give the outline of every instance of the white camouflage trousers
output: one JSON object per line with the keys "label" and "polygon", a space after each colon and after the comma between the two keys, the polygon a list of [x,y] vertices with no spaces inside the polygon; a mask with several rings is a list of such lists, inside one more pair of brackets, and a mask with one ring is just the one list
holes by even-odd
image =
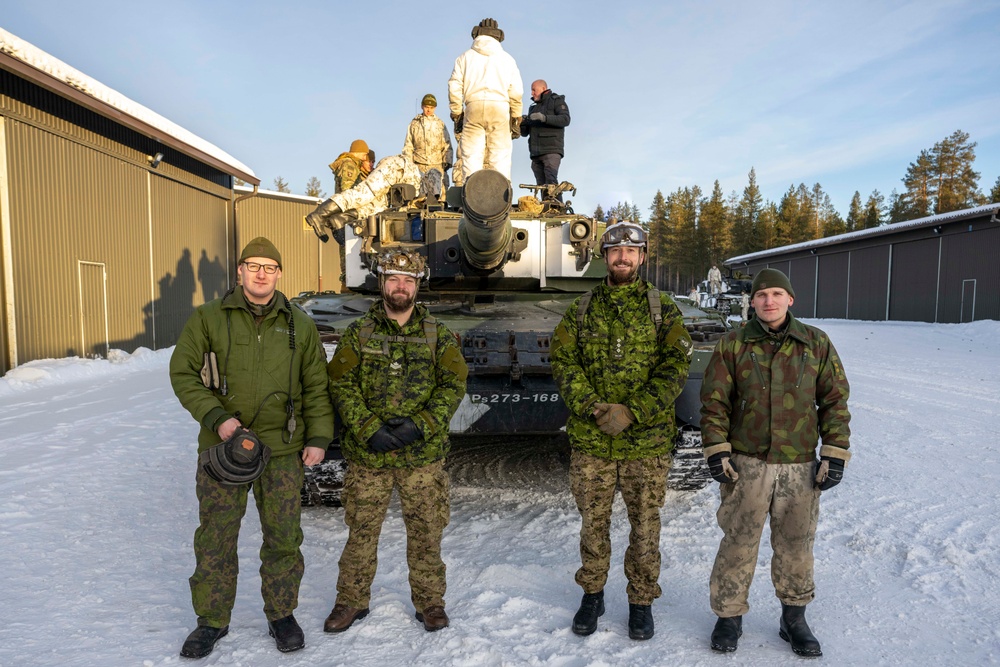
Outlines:
{"label": "white camouflage trousers", "polygon": [[490,168],[500,172],[509,180],[511,175],[512,141],[510,130],[510,106],[507,102],[471,101],[466,103],[464,111],[464,124],[459,143],[459,154],[464,182],[471,174],[483,168]]}

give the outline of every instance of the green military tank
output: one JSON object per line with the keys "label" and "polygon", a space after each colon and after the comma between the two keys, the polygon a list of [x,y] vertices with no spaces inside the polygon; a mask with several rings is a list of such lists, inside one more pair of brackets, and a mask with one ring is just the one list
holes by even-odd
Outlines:
{"label": "green military tank", "polygon": [[[571,302],[606,276],[604,261],[595,260],[604,223],[573,212],[571,202],[561,202],[559,195],[576,191],[570,182],[552,186],[520,186],[538,193],[515,201],[511,183],[499,172],[484,169],[471,175],[463,187],[450,188],[444,201],[433,196],[417,198],[414,186],[402,183],[389,189],[388,208],[367,218],[350,221],[343,231],[347,293],[306,293],[294,299],[317,324],[324,342],[334,345],[349,324],[367,311],[379,292],[377,276],[372,271],[376,255],[384,248],[401,247],[420,252],[427,260],[428,273],[417,298],[457,336],[469,368],[467,393],[451,422],[453,448],[494,435],[497,449],[516,436],[564,436],[567,412],[551,372],[548,356],[552,333]],[[668,487],[681,490],[701,488],[710,479],[701,453],[699,393],[702,373],[716,341],[729,328],[725,319],[677,299],[695,346],[689,379],[675,406],[680,430]],[[338,505],[344,467],[336,438],[324,462],[307,471],[303,500],[306,505]]]}

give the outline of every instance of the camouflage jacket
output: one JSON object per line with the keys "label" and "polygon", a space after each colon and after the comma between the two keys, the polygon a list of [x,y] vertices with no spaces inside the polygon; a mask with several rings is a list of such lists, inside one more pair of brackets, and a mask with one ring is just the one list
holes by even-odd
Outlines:
{"label": "camouflage jacket", "polygon": [[[258,325],[240,289],[200,306],[187,321],[170,359],[170,379],[175,393],[181,403],[201,425],[199,440],[199,453],[219,443],[217,427],[229,417],[236,417],[247,427],[253,419],[252,429],[276,456],[300,451],[304,446],[327,447],[333,438],[333,412],[324,371],[326,358],[314,322],[300,309],[287,303],[282,294],[276,291],[276,304]],[[207,388],[199,375],[207,352],[214,352],[217,357],[220,378],[226,378],[227,394]],[[287,429],[287,393],[291,391],[297,428],[290,436]],[[294,355],[289,344],[289,320],[294,320]]]}
{"label": "camouflage jacket", "polygon": [[362,166],[363,159],[352,153],[348,152],[344,152],[333,162],[329,166],[335,177],[335,192],[338,193],[345,191],[353,187],[369,175]]}
{"label": "camouflage jacket", "polygon": [[454,155],[450,135],[443,121],[436,116],[426,116],[420,113],[410,122],[403,148],[402,155],[411,158],[417,166],[448,168],[454,163]]}
{"label": "camouflage jacket", "polygon": [[[687,380],[692,345],[680,311],[669,296],[661,295],[662,322],[658,330],[651,316],[647,292],[653,286],[641,279],[629,285],[614,288],[602,283],[593,290],[582,328],[578,324],[579,298],[572,304],[555,330],[550,352],[552,370],[570,414],[567,423],[567,431],[572,445],[591,455],[612,460],[631,460],[667,454],[672,450],[676,432],[674,402]],[[611,437],[599,431],[592,407],[599,402],[624,404],[630,408],[637,421],[617,436]]]}
{"label": "camouflage jacket", "polygon": [[[423,305],[417,305],[409,322],[403,328],[385,314],[382,299],[377,299],[366,314],[351,324],[341,338],[336,352],[327,367],[333,399],[345,427],[342,449],[346,460],[377,468],[394,468],[422,466],[444,458],[448,450],[449,423],[464,395],[468,369],[454,335],[442,324],[431,318]],[[371,452],[366,441],[390,418],[410,416],[420,428],[424,437],[397,451],[382,453]],[[425,334],[424,320],[429,318],[437,329],[433,352]],[[369,337],[362,343],[361,336],[370,331]]]}
{"label": "camouflage jacket", "polygon": [[707,448],[729,442],[734,451],[757,457],[769,463],[800,463],[814,460],[817,443],[821,436],[824,447],[839,447],[843,459],[849,446],[850,418],[848,407],[849,386],[842,362],[825,332],[796,320],[789,312],[789,322],[782,332],[772,332],[754,317],[744,328],[727,333],[719,342],[706,368],[701,393],[703,446]]}
{"label": "camouflage jacket", "polygon": [[409,183],[419,190],[422,174],[410,158],[400,155],[383,157],[369,175],[349,189],[337,193],[329,198],[343,211],[354,211],[358,219],[362,220],[388,208],[388,191],[393,184]]}

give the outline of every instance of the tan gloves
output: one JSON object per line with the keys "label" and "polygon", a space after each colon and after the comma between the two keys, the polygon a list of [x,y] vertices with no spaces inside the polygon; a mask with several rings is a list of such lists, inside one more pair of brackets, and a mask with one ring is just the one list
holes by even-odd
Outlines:
{"label": "tan gloves", "polygon": [[597,424],[600,430],[607,435],[616,436],[622,432],[635,422],[635,417],[631,410],[626,406],[622,404],[595,403],[594,406],[594,414],[597,420]]}

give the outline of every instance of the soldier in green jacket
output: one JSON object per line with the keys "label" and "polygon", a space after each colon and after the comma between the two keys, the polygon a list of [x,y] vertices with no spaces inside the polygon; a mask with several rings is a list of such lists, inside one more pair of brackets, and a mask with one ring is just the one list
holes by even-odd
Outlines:
{"label": "soldier in green jacket", "polygon": [[325,632],[342,632],[369,613],[370,590],[376,572],[378,540],[393,490],[397,488],[407,535],[407,557],[411,595],[417,618],[428,632],[449,626],[445,608],[445,565],[441,557],[441,537],[450,517],[448,474],[443,466],[449,447],[449,423],[464,395],[468,368],[453,334],[415,302],[420,278],[425,275],[423,258],[415,252],[388,249],[379,256],[377,268],[382,293],[366,314],[347,328],[328,367],[331,392],[345,428],[341,449],[348,463],[342,498],[349,535],[340,559],[336,602],[324,625]]}
{"label": "soldier in green jacket", "polygon": [[[196,486],[201,521],[194,537],[196,568],[189,582],[199,625],[186,640],[180,655],[193,658],[208,655],[218,640],[227,633],[236,593],[238,568],[237,541],[251,483],[262,529],[261,588],[269,630],[281,652],[302,649],[305,638],[293,615],[305,562],[301,553],[300,492],[303,481],[303,465],[320,463],[333,436],[333,414],[325,369],[326,358],[314,322],[275,288],[282,273],[281,255],[264,236],[253,239],[242,252],[237,272],[240,284],[224,296],[200,306],[188,320],[170,360],[170,381],[180,402],[200,424]],[[252,473],[242,477],[239,455],[252,447],[252,440],[231,438],[249,428],[270,453],[258,459]],[[243,443],[233,452],[219,441]]]}
{"label": "soldier in green jacket", "polygon": [[814,598],[813,547],[818,516],[820,492],[839,484],[849,457],[849,385],[839,356],[825,333],[794,318],[788,309],[794,302],[794,292],[787,276],[775,269],[764,269],[755,276],[751,291],[755,315],[744,328],[730,332],[720,340],[706,369],[702,389],[702,428],[704,451],[713,477],[721,484],[721,504],[716,517],[724,533],[709,581],[712,611],[719,617],[711,637],[711,648],[723,652],[735,651],[742,632],[742,616],[749,610],[748,597],[764,523],[770,514],[773,583],[782,607],[779,634],[799,656],[822,656],[820,644],[805,621],[805,606]]}
{"label": "soldier in green jacket", "polygon": [[592,635],[604,610],[604,593],[611,557],[610,525],[615,487],[620,488],[632,529],[624,561],[629,605],[629,637],[648,640],[654,632],[651,604],[662,593],[658,582],[660,567],[660,509],[663,503],[676,433],[674,402],[687,380],[692,345],[680,311],[669,296],[660,294],[651,284],[638,278],[638,269],[645,259],[646,232],[636,224],[626,221],[608,226],[600,241],[608,272],[608,280],[572,304],[555,330],[550,355],[553,373],[570,413],[566,426],[571,445],[570,485],[583,520],[580,537],[581,566],[575,576],[585,595],[571,625],[574,634]]}

